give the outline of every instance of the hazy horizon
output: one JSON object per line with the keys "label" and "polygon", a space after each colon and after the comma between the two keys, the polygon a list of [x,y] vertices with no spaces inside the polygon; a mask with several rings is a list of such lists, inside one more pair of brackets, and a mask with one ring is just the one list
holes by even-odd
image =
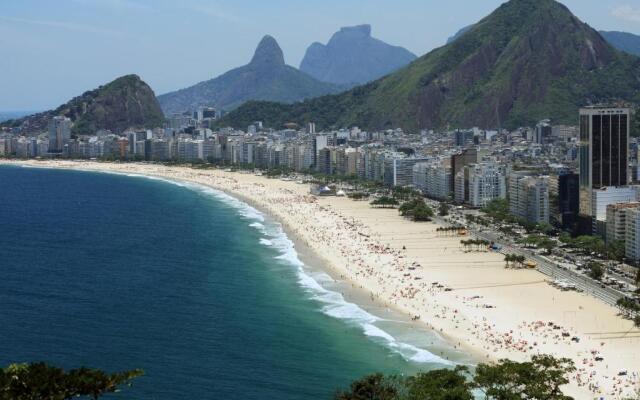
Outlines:
{"label": "hazy horizon", "polygon": [[[275,0],[267,4],[251,0],[231,2],[226,0],[218,1],[190,0],[176,4],[167,0],[62,0],[54,3],[41,0],[26,0],[19,3],[0,3],[0,49],[4,56],[0,61],[3,73],[0,77],[0,110],[7,112],[51,109],[74,97],[125,74],[137,74],[151,86],[157,95],[190,86],[198,82],[210,79],[248,62],[259,40],[266,34],[274,36],[284,51],[287,64],[298,67],[307,47],[314,42],[326,43],[340,27],[371,23],[373,36],[390,44],[404,47],[420,56],[441,45],[458,30],[483,18],[501,4],[504,0],[489,0],[471,3],[461,0],[450,0],[444,5],[434,0],[393,2],[386,0],[371,0],[366,7],[354,0],[328,0],[321,3],[298,4],[292,0]],[[634,6],[627,0],[564,0],[565,4],[582,20],[598,30],[616,30],[640,34],[640,7]]]}

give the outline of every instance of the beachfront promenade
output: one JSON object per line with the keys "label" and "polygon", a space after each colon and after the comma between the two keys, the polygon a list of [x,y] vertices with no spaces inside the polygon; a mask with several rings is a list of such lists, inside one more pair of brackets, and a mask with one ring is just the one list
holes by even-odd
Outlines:
{"label": "beachfront promenade", "polygon": [[438,223],[415,223],[401,217],[392,209],[372,209],[368,203],[333,197],[317,198],[309,194],[309,186],[246,174],[145,164],[56,161],[36,162],[32,165],[150,175],[207,185],[243,199],[282,222],[288,234],[295,235],[321,258],[333,271],[333,275],[369,292],[372,300],[399,310],[415,318],[441,334],[454,346],[473,355],[478,361],[505,358],[522,361],[534,354],[548,354],[571,358],[578,368],[566,392],[578,399],[606,398],[615,399],[634,393],[640,371],[640,331],[629,321],[619,317],[617,309],[585,294],[561,291],[548,284],[549,278],[538,271],[505,269],[503,254],[464,250],[459,237],[438,232]]}

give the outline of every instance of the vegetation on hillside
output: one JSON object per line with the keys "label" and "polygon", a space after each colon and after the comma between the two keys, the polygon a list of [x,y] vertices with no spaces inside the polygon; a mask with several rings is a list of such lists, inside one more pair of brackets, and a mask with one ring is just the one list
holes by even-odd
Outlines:
{"label": "vegetation on hillside", "polygon": [[76,135],[91,135],[101,129],[109,129],[115,133],[119,133],[128,128],[150,128],[162,126],[164,122],[164,117],[154,93],[151,88],[136,75],[126,75],[98,88],[88,91],[53,110],[48,111],[5,122],[0,126],[15,127],[21,127],[25,133],[35,133],[46,131],[48,123],[54,116],[65,116],[71,119],[73,123],[72,133]]}
{"label": "vegetation on hillside", "polygon": [[530,126],[544,118],[550,118],[556,123],[576,124],[579,106],[606,101],[623,101],[640,103],[640,58],[618,51],[610,45],[594,30],[574,17],[567,8],[553,0],[511,0],[501,6],[454,42],[434,50],[397,72],[376,81],[338,95],[326,96],[286,106],[262,102],[252,102],[229,114],[219,122],[223,126],[244,126],[257,119],[277,129],[287,122],[304,123],[315,122],[320,129],[358,125],[363,128],[378,129],[401,127],[409,131],[425,128],[479,126],[484,128]]}

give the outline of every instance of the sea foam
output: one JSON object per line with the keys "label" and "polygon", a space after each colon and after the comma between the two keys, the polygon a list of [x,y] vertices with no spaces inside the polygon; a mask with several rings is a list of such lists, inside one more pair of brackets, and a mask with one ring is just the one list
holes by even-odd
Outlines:
{"label": "sea foam", "polygon": [[287,236],[280,224],[271,221],[267,223],[264,214],[249,205],[222,191],[199,184],[137,174],[126,174],[130,176],[141,177],[162,181],[203,193],[210,196],[235,209],[243,217],[253,221],[248,225],[261,231],[267,237],[259,239],[261,244],[275,248],[279,253],[276,259],[296,268],[298,283],[310,296],[314,300],[321,304],[321,311],[325,314],[361,329],[364,335],[397,353],[406,360],[416,363],[426,363],[448,365],[455,364],[424,349],[399,341],[394,336],[373,324],[382,320],[368,312],[354,303],[348,302],[341,293],[326,289],[320,282],[328,283],[334,281],[331,277],[323,273],[313,275],[305,268],[305,264],[301,261],[293,243]]}

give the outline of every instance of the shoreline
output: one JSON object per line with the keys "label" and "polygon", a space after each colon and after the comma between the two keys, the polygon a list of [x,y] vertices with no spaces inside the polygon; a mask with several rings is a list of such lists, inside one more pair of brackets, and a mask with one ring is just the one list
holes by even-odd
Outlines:
{"label": "shoreline", "polygon": [[[475,366],[481,359],[481,354],[471,347],[465,349],[470,356],[451,357],[463,351],[459,347],[457,350],[445,333],[436,332],[425,323],[418,321],[412,321],[407,313],[391,304],[386,304],[377,299],[371,299],[365,288],[357,286],[358,282],[340,278],[340,270],[335,268],[323,255],[318,253],[293,231],[289,225],[253,199],[242,194],[211,185],[187,179],[170,178],[162,175],[124,171],[108,171],[97,169],[86,169],[81,166],[68,168],[33,164],[15,163],[20,166],[33,168],[67,170],[95,173],[102,173],[118,175],[125,177],[137,177],[158,180],[171,184],[177,184],[191,191],[194,186],[212,189],[232,198],[262,214],[266,219],[276,223],[286,238],[292,242],[298,259],[304,264],[303,269],[308,276],[325,289],[341,295],[344,301],[377,318],[377,322],[386,322],[408,332],[420,331],[433,336],[432,343],[428,346],[421,346],[416,343],[400,340],[393,334],[393,341],[382,338],[390,333],[384,330],[380,332],[383,336],[374,341],[364,327],[360,323],[355,323],[367,340],[371,340],[401,357],[408,363],[415,365],[417,371],[422,370],[421,365],[438,365],[443,367],[457,365]],[[395,348],[393,344],[412,347],[430,354],[434,360],[424,361],[417,361]],[[317,272],[323,273],[332,280],[331,285],[340,286],[340,290],[328,289],[322,285],[310,275]],[[331,316],[320,307],[319,312],[348,324],[355,322],[356,318]],[[436,347],[441,351],[435,352],[430,346]],[[0,165],[11,165],[0,160]],[[299,283],[304,291],[310,290]],[[328,305],[321,301],[315,300],[321,305]],[[392,316],[392,319],[385,319],[385,316]]]}
{"label": "shoreline", "polygon": [[[407,315],[417,315],[421,317],[417,326],[429,327],[458,350],[479,355],[473,359],[493,361],[505,357],[519,362],[534,354],[543,353],[572,358],[579,369],[565,391],[577,398],[620,398],[631,393],[634,384],[616,376],[617,371],[627,370],[629,374],[637,373],[640,366],[639,355],[633,354],[640,343],[640,335],[625,321],[615,315],[615,310],[583,295],[561,292],[551,288],[538,271],[505,271],[501,257],[488,253],[463,253],[458,246],[459,238],[442,238],[435,234],[436,223],[417,224],[403,219],[397,215],[397,210],[372,210],[367,205],[340,198],[314,198],[308,194],[308,186],[246,174],[165,166],[153,164],[79,162],[75,161],[16,161],[0,160],[0,164],[146,175],[164,179],[176,179],[213,188],[245,202],[281,224],[283,231],[294,243],[300,254],[309,250],[330,273],[333,278],[349,282],[378,303]],[[582,339],[580,344],[573,344],[563,339],[546,324],[549,320]],[[435,280],[454,290],[445,292],[428,285]],[[593,349],[605,358],[606,364],[593,362]],[[627,332],[622,339],[611,336],[617,332]]]}

